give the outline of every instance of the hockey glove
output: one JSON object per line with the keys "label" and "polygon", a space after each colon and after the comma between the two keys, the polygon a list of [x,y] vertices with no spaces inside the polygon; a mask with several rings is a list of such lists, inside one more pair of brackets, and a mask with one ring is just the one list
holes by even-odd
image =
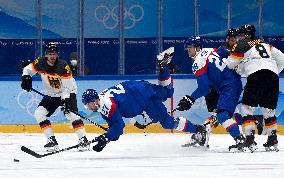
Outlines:
{"label": "hockey glove", "polygon": [[22,79],[21,88],[27,91],[28,92],[30,92],[32,89],[32,77],[29,75],[26,75],[22,76]]}
{"label": "hockey glove", "polygon": [[95,138],[95,139],[97,142],[97,143],[94,147],[93,145],[93,150],[97,152],[98,152],[102,151],[105,146],[109,143],[109,139],[107,138],[105,134],[104,134],[102,135],[101,135]]}
{"label": "hockey glove", "polygon": [[64,112],[64,116],[65,115],[71,112],[72,108],[71,110],[71,99],[70,98],[66,98],[62,100],[62,111]]}
{"label": "hockey glove", "polygon": [[179,101],[177,110],[182,111],[189,110],[194,103],[195,101],[195,99],[188,95],[186,95]]}

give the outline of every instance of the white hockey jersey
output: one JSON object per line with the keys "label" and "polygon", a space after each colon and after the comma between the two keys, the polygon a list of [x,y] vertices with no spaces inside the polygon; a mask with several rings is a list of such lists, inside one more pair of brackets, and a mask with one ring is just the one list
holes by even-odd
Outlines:
{"label": "white hockey jersey", "polygon": [[244,39],[246,40],[241,40],[233,49],[229,56],[225,61],[225,62],[229,68],[233,69],[237,67],[238,68],[237,72],[238,72],[242,75],[246,76],[246,77],[255,72],[263,69],[267,69],[277,74],[277,75],[283,70],[284,66],[284,54],[279,50],[271,45],[264,43],[262,40],[258,39],[252,40]]}
{"label": "white hockey jersey", "polygon": [[21,75],[28,75],[33,76],[37,73],[41,75],[41,77],[43,84],[44,88],[46,91],[48,96],[55,97],[60,97],[63,99],[68,98],[70,97],[70,93],[74,93],[77,94],[77,86],[75,80],[72,76],[72,73],[68,64],[63,60],[58,59],[55,66],[52,67],[47,65],[46,60],[43,56],[42,58],[38,58],[35,60],[30,64],[23,69],[23,74]]}

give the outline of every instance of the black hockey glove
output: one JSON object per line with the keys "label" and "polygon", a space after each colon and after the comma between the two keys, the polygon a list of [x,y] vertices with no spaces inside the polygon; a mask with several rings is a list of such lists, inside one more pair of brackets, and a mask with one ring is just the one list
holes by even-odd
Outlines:
{"label": "black hockey glove", "polygon": [[26,75],[22,76],[22,79],[21,88],[27,91],[28,92],[30,92],[32,89],[32,77],[29,75]]}
{"label": "black hockey glove", "polygon": [[107,138],[105,134],[104,134],[102,135],[101,135],[95,138],[95,139],[97,142],[97,143],[94,147],[93,145],[93,150],[97,152],[98,152],[102,151],[105,146],[109,143],[109,139]]}
{"label": "black hockey glove", "polygon": [[62,111],[64,112],[64,116],[65,115],[71,112],[72,108],[71,107],[71,99],[70,98],[66,98],[62,100]]}
{"label": "black hockey glove", "polygon": [[177,110],[182,111],[189,110],[194,103],[195,101],[195,99],[188,95],[186,95],[179,101]]}

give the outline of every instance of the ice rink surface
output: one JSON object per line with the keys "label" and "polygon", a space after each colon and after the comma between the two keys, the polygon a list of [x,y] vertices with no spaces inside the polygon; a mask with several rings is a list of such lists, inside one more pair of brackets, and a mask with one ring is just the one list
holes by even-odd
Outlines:
{"label": "ice rink surface", "polygon": [[[0,177],[7,178],[30,177],[43,178],[65,178],[76,177],[85,178],[89,177],[96,178],[153,178],[226,178],[282,178],[284,175],[284,136],[278,136],[280,152],[263,152],[262,144],[266,141],[266,136],[255,136],[259,147],[259,151],[252,153],[229,153],[227,150],[228,146],[234,143],[233,139],[228,135],[211,135],[210,140],[210,149],[206,151],[195,148],[184,148],[180,145],[186,142],[190,135],[180,134],[128,134],[122,135],[118,141],[109,143],[103,151],[99,153],[93,151],[79,152],[75,149],[42,158],[35,158],[21,151],[20,147],[24,145],[42,154],[46,153],[43,148],[46,141],[42,134],[0,134]],[[61,148],[71,146],[77,143],[77,137],[73,134],[56,134],[57,139]],[[96,134],[88,134],[89,139],[95,138]],[[19,162],[13,160],[18,158]]]}

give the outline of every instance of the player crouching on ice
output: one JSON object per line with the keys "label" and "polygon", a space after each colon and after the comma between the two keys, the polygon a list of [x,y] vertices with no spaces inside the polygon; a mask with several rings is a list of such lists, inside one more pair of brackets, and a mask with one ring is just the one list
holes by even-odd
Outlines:
{"label": "player crouching on ice", "polygon": [[217,107],[217,119],[220,124],[229,132],[236,142],[236,144],[229,147],[229,151],[231,148],[235,148],[240,151],[243,151],[244,147],[244,138],[241,134],[237,123],[232,117],[238,103],[239,98],[242,90],[242,84],[239,75],[234,71],[228,68],[221,58],[217,53],[217,49],[209,48],[202,48],[200,36],[192,36],[187,42],[186,46],[188,53],[189,57],[193,59],[194,61],[192,66],[192,70],[197,80],[198,87],[191,95],[187,95],[183,97],[180,101],[178,105],[179,106],[178,110],[183,111],[189,110],[194,103],[196,99],[206,95],[210,92],[210,88],[213,87],[215,88],[219,95]]}
{"label": "player crouching on ice", "polygon": [[204,125],[195,125],[185,118],[181,117],[174,118],[168,114],[167,109],[162,102],[172,97],[174,90],[171,80],[170,72],[168,66],[170,64],[174,48],[170,48],[157,56],[160,68],[160,72],[158,76],[158,81],[159,85],[152,84],[146,81],[126,81],[109,88],[98,94],[94,89],[87,89],[82,96],[82,102],[88,109],[94,112],[99,112],[109,125],[109,129],[106,133],[97,137],[97,144],[93,146],[93,150],[99,152],[111,141],[116,141],[123,132],[125,125],[122,117],[131,118],[141,114],[144,111],[154,123],[158,122],[166,129],[173,129],[186,132],[200,133],[201,137],[198,140],[201,146],[206,144],[206,131]]}
{"label": "player crouching on ice", "polygon": [[21,88],[29,92],[32,91],[32,78],[36,73],[40,73],[45,90],[50,98],[44,97],[39,104],[35,111],[34,115],[36,119],[48,140],[46,145],[43,146],[49,151],[53,151],[58,150],[58,144],[53,131],[49,118],[61,104],[64,108],[64,114],[72,123],[72,125],[79,139],[79,145],[78,150],[83,151],[88,150],[89,146],[84,127],[83,121],[78,116],[73,113],[78,111],[76,98],[77,88],[75,80],[72,76],[72,74],[69,66],[64,60],[58,59],[58,46],[53,42],[51,42],[46,45],[46,56],[38,58],[24,68],[23,71]]}

